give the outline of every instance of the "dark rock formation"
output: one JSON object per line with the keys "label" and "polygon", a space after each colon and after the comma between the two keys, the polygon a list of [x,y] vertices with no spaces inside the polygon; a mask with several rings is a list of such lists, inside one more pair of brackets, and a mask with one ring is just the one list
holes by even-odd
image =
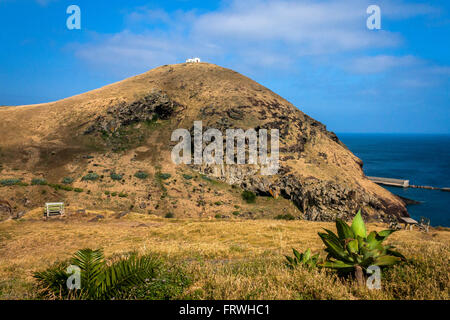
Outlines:
{"label": "dark rock formation", "polygon": [[89,134],[94,132],[109,133],[116,131],[122,127],[135,123],[145,121],[152,121],[156,119],[167,119],[174,113],[176,105],[167,95],[157,90],[153,90],[151,93],[142,98],[131,103],[123,103],[110,107],[105,115],[98,116],[92,124],[85,130],[84,134]]}

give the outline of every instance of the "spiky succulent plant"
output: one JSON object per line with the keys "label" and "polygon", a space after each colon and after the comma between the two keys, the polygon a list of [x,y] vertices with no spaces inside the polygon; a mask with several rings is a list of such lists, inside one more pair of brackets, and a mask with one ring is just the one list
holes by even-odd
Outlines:
{"label": "spiky succulent plant", "polygon": [[340,219],[336,219],[337,235],[329,230],[325,229],[326,233],[318,233],[327,248],[325,250],[328,254],[326,259],[320,266],[339,270],[345,272],[354,272],[356,279],[361,286],[364,282],[364,277],[363,270],[365,270],[370,266],[375,265],[380,267],[393,265],[405,259],[403,255],[393,250],[394,246],[384,245],[381,243],[391,234],[396,230],[385,230],[380,232],[372,231],[367,235],[365,224],[359,211],[353,220],[351,226]]}
{"label": "spiky succulent plant", "polygon": [[285,256],[287,260],[286,264],[289,268],[293,269],[297,267],[298,266],[304,266],[308,268],[314,268],[316,267],[319,260],[319,254],[313,255],[312,256],[311,251],[309,248],[303,253],[299,253],[296,249],[292,249],[293,251],[294,256],[293,257],[287,256]]}

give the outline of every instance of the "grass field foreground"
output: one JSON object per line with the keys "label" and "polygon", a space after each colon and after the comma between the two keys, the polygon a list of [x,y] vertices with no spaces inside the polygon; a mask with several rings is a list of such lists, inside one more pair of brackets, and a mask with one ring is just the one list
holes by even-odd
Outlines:
{"label": "grass field foreground", "polygon": [[[357,286],[352,278],[343,278],[328,270],[309,270],[302,268],[291,270],[285,266],[285,255],[290,255],[293,247],[302,252],[308,248],[325,258],[324,247],[317,234],[323,227],[335,231],[334,223],[302,221],[223,219],[167,219],[149,215],[129,213],[119,218],[117,213],[109,211],[78,211],[72,208],[64,218],[52,218],[46,221],[42,220],[42,210],[34,210],[21,219],[0,222],[0,299],[39,299],[33,272],[44,270],[56,262],[66,260],[76,251],[83,248],[103,248],[107,259],[131,252],[156,254],[167,263],[181,267],[191,280],[189,286],[183,292],[172,298],[185,299],[450,299],[450,276],[449,259],[450,231],[444,228],[432,228],[429,233],[402,230],[393,234],[387,242],[395,246],[409,260],[382,272],[382,290],[371,290]],[[366,225],[369,231],[387,229],[382,223],[370,223]]]}

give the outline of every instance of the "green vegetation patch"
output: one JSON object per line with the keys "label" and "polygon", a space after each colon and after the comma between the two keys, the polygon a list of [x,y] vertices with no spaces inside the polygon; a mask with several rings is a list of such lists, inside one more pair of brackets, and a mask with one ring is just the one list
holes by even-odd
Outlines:
{"label": "green vegetation patch", "polygon": [[54,184],[48,183],[50,184],[46,184],[50,187],[57,191],[57,190],[72,191],[74,190],[74,188],[70,186],[58,184]]}
{"label": "green vegetation patch", "polygon": [[[42,298],[57,299],[95,300],[116,299],[133,299],[145,300],[168,299],[178,299],[183,297],[184,291],[192,282],[182,269],[176,266],[166,264],[158,257],[150,254],[139,256],[135,253],[119,256],[108,262],[105,258],[102,250],[83,249],[76,252],[69,261],[58,263],[43,271],[33,273],[35,278]],[[80,270],[81,281],[83,285],[82,289],[69,289],[66,284],[71,274],[66,271],[70,265],[76,265]]]}
{"label": "green vegetation patch", "polygon": [[48,184],[46,180],[45,179],[37,178],[33,178],[31,182],[32,185],[46,185]]}
{"label": "green vegetation patch", "polygon": [[8,179],[6,179],[0,180],[0,184],[3,186],[11,186],[18,185],[22,182],[21,181],[20,179],[10,178]]}
{"label": "green vegetation patch", "polygon": [[211,182],[215,181],[211,178],[205,175],[201,175],[201,178],[206,181]]}
{"label": "green vegetation patch", "polygon": [[162,180],[166,180],[170,178],[171,178],[171,174],[167,173],[158,173],[157,175],[157,179],[158,178]]}
{"label": "green vegetation patch", "polygon": [[83,176],[81,180],[84,181],[95,181],[99,179],[99,175],[96,173],[91,172],[91,173],[86,174],[88,175]]}
{"label": "green vegetation patch", "polygon": [[139,171],[135,173],[134,176],[139,179],[146,179],[150,176],[149,175],[147,172],[143,171]]}
{"label": "green vegetation patch", "polygon": [[132,288],[123,298],[133,300],[169,300],[190,298],[185,296],[185,291],[192,283],[191,277],[181,268],[177,266],[170,266],[167,268],[160,268],[157,278],[150,279],[143,284]]}
{"label": "green vegetation patch", "polygon": [[155,116],[152,120],[144,121],[140,123],[144,125],[139,126],[139,123],[134,123],[127,125],[122,126],[115,131],[114,132],[102,131],[100,136],[104,143],[105,147],[111,147],[114,152],[120,152],[125,151],[138,146],[142,145],[155,129],[157,129],[161,124]]}
{"label": "green vegetation patch", "polygon": [[115,173],[116,172],[111,172],[110,177],[113,180],[118,181],[122,180],[123,176],[123,175]]}
{"label": "green vegetation patch", "polygon": [[65,177],[62,179],[62,183],[68,185],[68,184],[72,184],[74,181],[74,179],[70,177]]}
{"label": "green vegetation patch", "polygon": [[256,194],[250,191],[246,190],[244,191],[243,191],[241,195],[243,199],[244,200],[248,203],[255,203],[256,201]]}

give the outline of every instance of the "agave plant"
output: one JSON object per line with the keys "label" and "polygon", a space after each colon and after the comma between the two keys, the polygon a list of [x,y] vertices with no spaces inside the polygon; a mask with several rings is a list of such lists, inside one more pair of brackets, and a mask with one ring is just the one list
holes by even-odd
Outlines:
{"label": "agave plant", "polygon": [[133,286],[141,284],[154,277],[160,265],[159,261],[153,257],[147,256],[137,257],[135,254],[125,259],[121,259],[109,265],[105,262],[103,251],[99,250],[84,249],[76,252],[69,263],[76,266],[80,269],[81,289],[68,289],[66,282],[70,275],[66,271],[68,264],[59,264],[42,272],[38,272],[34,273],[34,278],[38,280],[39,285],[46,294],[54,297],[84,299],[110,299],[119,295],[125,290]]}
{"label": "agave plant", "polygon": [[298,266],[304,266],[308,268],[314,268],[316,267],[319,260],[319,254],[313,255],[312,256],[311,251],[309,248],[303,253],[299,253],[296,249],[292,248],[294,256],[293,257],[287,256],[285,256],[287,260],[286,264],[289,268],[293,269]]}
{"label": "agave plant", "polygon": [[352,221],[352,225],[348,226],[345,222],[340,219],[336,219],[336,226],[338,234],[336,236],[332,231],[325,229],[326,233],[318,233],[326,247],[325,251],[329,254],[326,259],[320,266],[336,269],[343,272],[354,272],[359,285],[364,285],[364,276],[363,271],[372,265],[383,267],[393,265],[405,259],[403,255],[393,250],[394,246],[383,245],[382,242],[391,234],[396,230],[386,230],[379,232],[373,231],[367,235],[365,224],[359,211]]}

